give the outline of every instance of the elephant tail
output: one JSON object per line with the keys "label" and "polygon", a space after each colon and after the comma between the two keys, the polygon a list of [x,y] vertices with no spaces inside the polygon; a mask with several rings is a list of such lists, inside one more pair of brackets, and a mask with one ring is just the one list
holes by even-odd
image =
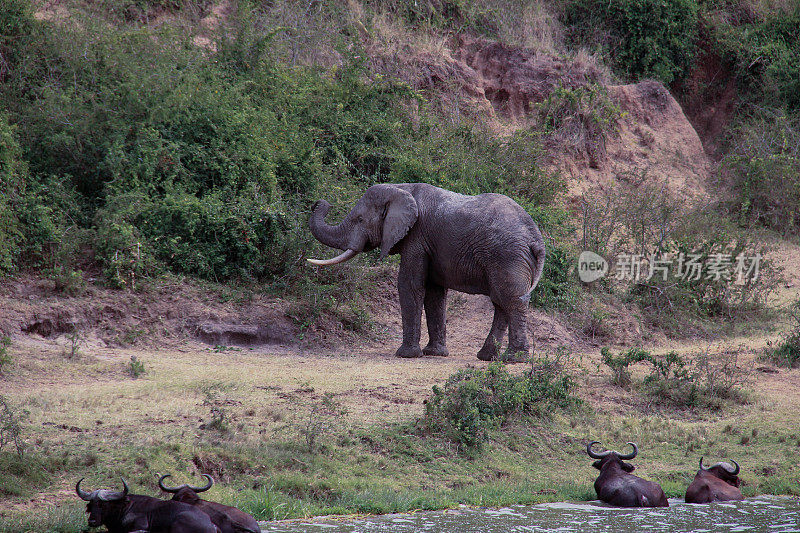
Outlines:
{"label": "elephant tail", "polygon": [[531,286],[527,293],[520,297],[521,300],[529,302],[533,291],[537,286],[543,271],[546,253],[543,241],[540,237],[531,244],[530,248],[534,263],[532,282]]}

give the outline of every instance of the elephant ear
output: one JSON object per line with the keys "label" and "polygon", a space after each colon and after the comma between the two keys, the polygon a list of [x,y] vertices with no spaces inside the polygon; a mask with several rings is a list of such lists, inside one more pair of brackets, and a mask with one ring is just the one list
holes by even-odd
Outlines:
{"label": "elephant ear", "polygon": [[380,259],[384,258],[389,255],[391,249],[405,236],[416,221],[418,216],[418,207],[415,199],[409,192],[390,184],[381,184],[370,187],[370,194],[374,194],[379,205],[383,204],[385,214],[383,224]]}

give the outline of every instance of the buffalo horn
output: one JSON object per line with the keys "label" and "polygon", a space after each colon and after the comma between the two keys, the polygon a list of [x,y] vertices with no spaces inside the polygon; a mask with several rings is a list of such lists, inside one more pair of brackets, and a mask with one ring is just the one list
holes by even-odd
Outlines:
{"label": "buffalo horn", "polygon": [[736,467],[732,467],[729,463],[721,462],[716,463],[712,466],[719,466],[730,474],[734,476],[738,475],[740,468],[737,462],[731,459],[731,461]]}
{"label": "buffalo horn", "polygon": [[714,467],[719,466],[725,470],[730,474],[734,476],[738,475],[740,471],[740,467],[738,463],[731,459],[731,462],[736,466],[734,467],[727,463],[721,462],[716,463],[710,467],[704,468],[702,464],[702,458],[701,456],[700,465],[700,470],[708,470]]}
{"label": "buffalo horn", "polygon": [[121,478],[123,486],[123,492],[114,492],[105,490],[98,492],[98,496],[100,500],[107,501],[115,501],[124,499],[127,495],[129,491],[129,488],[124,478]]}
{"label": "buffalo horn", "polygon": [[203,474],[201,475],[207,479],[207,484],[202,487],[198,487],[190,486],[188,487],[197,493],[202,492],[209,490],[212,486],[214,482],[213,478],[209,475],[207,474]]}
{"label": "buffalo horn", "polygon": [[601,459],[609,455],[612,451],[598,452],[593,452],[592,448],[594,444],[600,444],[600,441],[591,441],[587,446],[586,451],[589,457],[595,459]]}
{"label": "buffalo horn", "polygon": [[618,454],[621,460],[630,460],[636,457],[638,453],[638,448],[636,444],[632,442],[628,442],[627,444],[632,446],[633,450],[631,453],[624,455]]}
{"label": "buffalo horn", "polygon": [[76,487],[76,492],[77,494],[82,500],[86,501],[90,501],[91,499],[92,493],[88,492],[82,490],[80,486],[84,478],[82,478],[77,482]]}
{"label": "buffalo horn", "polygon": [[186,486],[186,485],[175,487],[168,487],[163,484],[163,480],[172,476],[169,474],[165,474],[158,479],[158,484],[162,491],[169,493],[176,493],[182,488]]}

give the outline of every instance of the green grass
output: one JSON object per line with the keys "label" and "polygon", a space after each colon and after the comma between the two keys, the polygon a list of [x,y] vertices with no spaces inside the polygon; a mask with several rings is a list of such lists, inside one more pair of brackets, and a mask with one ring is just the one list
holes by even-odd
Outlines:
{"label": "green grass", "polygon": [[[479,456],[458,453],[449,441],[434,437],[421,438],[409,424],[401,422],[345,428],[324,437],[318,453],[310,453],[298,436],[257,440],[243,427],[228,435],[203,435],[184,443],[90,444],[71,450],[53,448],[49,454],[61,457],[54,480],[44,467],[53,465],[32,461],[38,467],[8,468],[11,456],[4,452],[0,457],[21,487],[14,494],[28,495],[56,486],[71,485],[78,476],[89,475],[92,487],[116,483],[121,474],[129,480],[134,491],[155,494],[154,472],[184,472],[187,464],[200,462],[221,480],[208,494],[210,498],[240,507],[262,521],[332,514],[369,514],[444,509],[458,505],[493,506],[595,498],[592,483],[596,474],[583,450],[587,439],[599,439],[605,446],[621,448],[628,439],[640,444],[640,456],[634,461],[639,475],[660,482],[669,497],[681,497],[694,474],[698,457],[733,458],[742,464],[745,494],[771,493],[796,494],[800,473],[795,461],[798,445],[795,421],[782,418],[762,405],[712,416],[701,411],[686,419],[679,411],[674,417],[609,414],[587,409],[578,412],[557,414],[547,421],[524,417],[493,431]],[[38,522],[18,515],[0,520],[0,531],[81,531],[79,502],[62,502]],[[246,393],[240,388],[227,388],[227,394]],[[86,455],[93,456],[96,463],[87,467]],[[154,426],[151,430],[163,436],[163,431]]]}

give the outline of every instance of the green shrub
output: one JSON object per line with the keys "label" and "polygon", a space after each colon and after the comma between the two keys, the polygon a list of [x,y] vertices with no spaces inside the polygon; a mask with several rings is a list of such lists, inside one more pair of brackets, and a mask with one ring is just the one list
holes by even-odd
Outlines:
{"label": "green shrub", "polygon": [[791,320],[790,328],[781,341],[775,346],[769,345],[764,351],[760,358],[765,361],[769,361],[779,366],[790,368],[797,368],[800,364],[800,300],[796,300],[789,311]]}
{"label": "green shrub", "polygon": [[25,444],[22,432],[21,422],[27,417],[28,413],[12,405],[6,397],[0,395],[0,452],[7,444],[12,444],[20,460],[23,458],[25,450]]}
{"label": "green shrub", "polygon": [[762,108],[741,119],[731,134],[730,146],[724,161],[724,167],[732,189],[736,195],[736,200],[731,207],[741,224],[746,226],[756,222],[786,234],[797,234],[800,230],[800,179],[795,179],[800,173],[800,117],[787,115],[780,111]]}
{"label": "green shrub", "polygon": [[429,27],[454,31],[469,31],[490,36],[496,36],[498,32],[494,14],[481,3],[468,0],[420,0],[412,2],[401,0],[367,0],[365,4],[377,10],[390,13],[404,20],[413,27]]}
{"label": "green shrub", "polygon": [[[674,197],[665,185],[652,182],[643,174],[630,190],[626,188],[607,192],[587,194],[584,199],[583,244],[585,248],[610,259],[610,274],[597,283],[598,287],[621,292],[622,298],[635,303],[641,308],[644,320],[649,325],[675,335],[701,332],[710,321],[757,314],[764,309],[766,298],[777,284],[777,275],[767,254],[769,249],[762,234],[753,230],[738,227],[720,214],[719,210],[705,206],[696,207]],[[654,257],[668,264],[665,280],[664,272],[654,270],[650,277],[648,262]],[[642,262],[638,278],[630,265],[630,260],[638,258]],[[707,267],[715,262],[721,267],[718,276]],[[757,261],[759,270],[748,277],[744,275]],[[690,261],[702,267],[699,272],[687,269]],[[615,264],[617,259],[628,260],[628,264]],[[741,266],[741,275],[735,270]]]}
{"label": "green shrub", "polygon": [[[655,400],[678,408],[697,407],[719,410],[726,402],[747,403],[749,398],[745,387],[749,380],[748,370],[739,363],[737,354],[733,352],[726,352],[713,357],[707,351],[682,358],[675,350],[664,354],[654,354],[640,348],[633,348],[615,355],[605,346],[601,351],[602,362],[612,370],[612,383],[627,388],[635,386]],[[650,372],[641,382],[635,383],[630,375],[630,365],[644,362],[650,364]]]}
{"label": "green shrub", "polygon": [[144,363],[135,356],[131,356],[130,360],[127,366],[128,373],[134,380],[146,373],[146,369]]}
{"label": "green shrub", "polygon": [[572,88],[566,87],[556,87],[543,102],[536,104],[541,122],[551,147],[558,150],[588,157],[592,167],[596,167],[605,157],[605,141],[607,134],[615,129],[616,122],[622,115],[622,111],[618,104],[611,99],[605,87],[594,83],[585,86]]}
{"label": "green shrub", "polygon": [[12,356],[8,352],[8,348],[11,344],[11,339],[7,336],[2,336],[0,339],[0,376],[2,376],[6,368],[12,364],[13,360]]}
{"label": "green shrub", "polygon": [[[564,22],[569,26],[572,43],[577,46],[600,47],[616,67],[627,76],[636,79],[655,77],[667,85],[685,75],[694,57],[698,32],[698,2],[694,0],[573,0],[568,3],[564,12]],[[609,32],[603,36],[602,31]]]}
{"label": "green shrub", "polygon": [[611,369],[612,373],[612,383],[623,388],[629,388],[632,384],[632,380],[629,368],[631,364],[637,363],[645,360],[649,357],[649,353],[641,349],[634,348],[616,355],[612,354],[608,348],[605,347],[601,349],[601,358],[603,363]]}
{"label": "green shrub", "polygon": [[786,9],[770,9],[754,10],[748,17],[736,16],[736,4],[708,6],[707,31],[711,47],[733,71],[741,86],[740,93],[743,101],[762,107],[766,99],[772,106],[786,109],[792,113],[800,110],[800,73],[797,68],[800,58],[800,43],[795,35],[800,22],[800,9],[795,5]]}
{"label": "green shrub", "polygon": [[461,370],[449,377],[442,387],[433,386],[433,395],[427,400],[423,425],[429,433],[440,435],[468,448],[479,448],[484,441],[488,439],[490,430],[500,427],[516,414],[544,418],[553,408],[570,408],[579,405],[581,401],[572,394],[576,385],[572,377],[563,367],[567,353],[560,352],[556,356],[533,359],[530,369],[519,375],[511,374],[502,362],[492,362],[484,369],[473,369]]}
{"label": "green shrub", "polygon": [[6,81],[7,77],[14,75],[17,62],[21,59],[16,46],[20,40],[24,40],[34,31],[35,23],[31,2],[24,0],[4,0],[0,5],[0,82]]}

